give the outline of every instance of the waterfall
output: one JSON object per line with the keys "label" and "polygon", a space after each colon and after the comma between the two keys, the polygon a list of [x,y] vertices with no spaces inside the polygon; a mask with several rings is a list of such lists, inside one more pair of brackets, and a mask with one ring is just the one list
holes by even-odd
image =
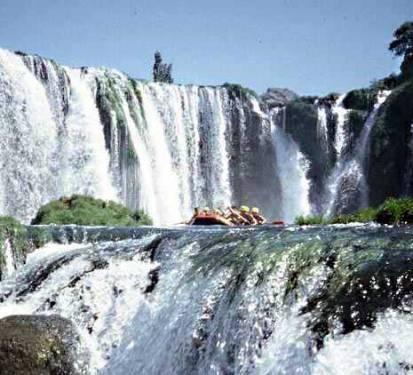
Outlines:
{"label": "waterfall", "polygon": [[68,194],[91,194],[99,197],[116,199],[116,194],[111,185],[111,178],[107,169],[108,155],[104,145],[102,133],[96,107],[91,93],[82,82],[79,71],[67,69],[66,73],[71,82],[64,92],[69,92],[67,115],[63,121],[64,104],[56,93],[58,76],[53,65],[45,64],[42,71],[48,73],[43,82],[38,79],[34,64],[30,65],[30,60],[4,50],[0,50],[0,134],[0,162],[2,166],[0,170],[1,203],[1,215],[11,215],[26,222],[31,219],[42,204]]}
{"label": "waterfall", "polygon": [[[116,70],[87,68],[75,69],[64,67],[38,56],[20,55],[0,50],[0,139],[1,145],[0,160],[4,167],[0,172],[0,215],[12,214],[27,223],[42,204],[65,195],[86,194],[105,199],[120,200],[132,209],[144,209],[158,225],[182,222],[190,216],[193,208],[199,206],[224,207],[247,198],[247,203],[263,206],[263,212],[274,216],[274,204],[267,206],[268,187],[259,182],[267,175],[271,181],[277,178],[274,168],[270,165],[257,170],[255,166],[266,157],[271,139],[267,116],[260,112],[257,100],[251,97],[240,100],[230,89],[217,87],[179,86],[133,80]],[[241,153],[239,165],[234,165],[237,153]],[[243,150],[235,148],[234,143],[240,144]]]}
{"label": "waterfall", "polygon": [[320,105],[317,101],[316,103],[317,107],[317,119],[318,117],[317,126],[317,138],[321,144],[328,154],[329,148],[328,132],[327,125],[327,111],[324,105]]}
{"label": "waterfall", "polygon": [[9,239],[7,237],[4,241],[3,245],[3,249],[4,269],[4,275],[2,275],[2,279],[12,276],[15,271],[15,261],[14,259],[12,247]]}
{"label": "waterfall", "polygon": [[336,127],[334,143],[334,147],[336,151],[337,158],[338,160],[342,157],[342,153],[345,148],[346,144],[347,138],[345,130],[345,123],[348,111],[343,107],[343,101],[347,94],[342,94],[336,101],[332,108],[332,112],[336,117]]}
{"label": "waterfall", "polygon": [[[368,207],[368,187],[366,179],[367,158],[369,151],[368,143],[370,133],[375,122],[379,110],[392,91],[380,91],[377,96],[376,102],[372,110],[368,115],[358,139],[355,148],[349,157],[339,158],[331,174],[327,185],[328,191],[326,215],[330,216],[337,212],[341,213],[343,209],[347,211],[353,211],[357,209]],[[338,154],[340,157],[343,147],[337,149],[341,150]],[[344,127],[338,124],[337,127]]]}
{"label": "waterfall", "polygon": [[286,134],[283,127],[285,123],[285,108],[274,108],[272,116],[273,120],[272,131],[274,146],[276,153],[277,170],[280,177],[282,200],[282,219],[291,224],[297,216],[302,215],[306,216],[310,214],[311,210],[309,199],[310,182],[307,177],[309,162],[300,151],[298,146],[291,137]]}

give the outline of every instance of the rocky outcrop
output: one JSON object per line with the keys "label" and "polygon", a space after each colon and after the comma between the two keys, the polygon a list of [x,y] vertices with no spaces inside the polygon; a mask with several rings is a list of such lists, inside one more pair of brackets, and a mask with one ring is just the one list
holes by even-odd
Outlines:
{"label": "rocky outcrop", "polygon": [[297,99],[298,95],[294,92],[288,89],[284,88],[269,88],[265,93],[260,96],[261,100],[271,109],[275,107],[281,107],[286,105],[293,100]]}
{"label": "rocky outcrop", "polygon": [[411,195],[413,192],[413,163],[412,140],[411,135],[413,120],[413,81],[408,81],[394,90],[391,95],[383,105],[371,133],[370,159],[368,165],[368,183],[370,187],[370,204],[374,206],[383,202],[387,197],[392,196],[397,197],[403,195]]}
{"label": "rocky outcrop", "polygon": [[87,373],[86,358],[85,354],[81,353],[79,337],[71,322],[56,315],[48,316],[33,316],[15,315],[0,320],[0,364],[1,374],[8,375],[78,375]]}

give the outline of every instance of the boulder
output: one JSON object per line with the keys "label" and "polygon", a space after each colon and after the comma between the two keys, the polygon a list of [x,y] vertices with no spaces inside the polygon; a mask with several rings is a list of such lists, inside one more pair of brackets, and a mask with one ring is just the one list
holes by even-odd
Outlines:
{"label": "boulder", "polygon": [[44,315],[16,315],[0,319],[0,372],[4,375],[74,375],[87,373],[87,357],[80,349],[80,340],[75,328],[70,321],[57,315],[48,316]]}

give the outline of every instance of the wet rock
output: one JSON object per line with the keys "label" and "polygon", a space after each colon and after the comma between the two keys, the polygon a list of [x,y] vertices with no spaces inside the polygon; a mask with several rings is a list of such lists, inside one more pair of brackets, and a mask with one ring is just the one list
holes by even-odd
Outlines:
{"label": "wet rock", "polygon": [[81,351],[79,337],[74,327],[70,321],[57,315],[47,316],[18,315],[6,317],[0,320],[0,374],[5,375],[68,375],[87,374],[87,359],[85,353]]}

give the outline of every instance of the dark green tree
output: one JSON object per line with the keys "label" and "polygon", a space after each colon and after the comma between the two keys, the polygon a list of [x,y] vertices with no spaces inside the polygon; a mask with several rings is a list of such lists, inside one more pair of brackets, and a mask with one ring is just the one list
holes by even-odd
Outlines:
{"label": "dark green tree", "polygon": [[402,73],[403,78],[413,78],[413,22],[410,21],[403,24],[394,32],[393,37],[393,41],[390,43],[389,48],[396,56],[404,57],[400,68]]}
{"label": "dark green tree", "polygon": [[154,56],[155,60],[153,68],[153,78],[155,82],[159,82],[172,83],[174,82],[172,76],[172,64],[167,64],[163,63],[162,57],[160,52],[156,51]]}

